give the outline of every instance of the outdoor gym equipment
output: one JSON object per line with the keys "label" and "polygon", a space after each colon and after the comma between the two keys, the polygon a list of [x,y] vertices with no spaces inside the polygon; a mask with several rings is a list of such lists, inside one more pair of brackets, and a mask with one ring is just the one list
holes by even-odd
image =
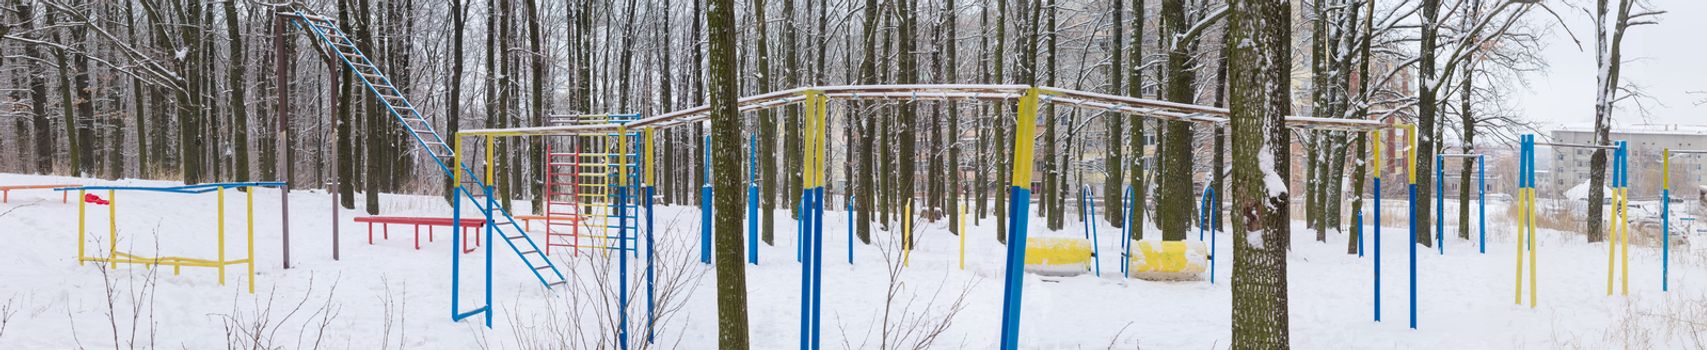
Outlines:
{"label": "outdoor gym equipment", "polygon": [[[1444,168],[1446,159],[1453,158],[1476,162],[1478,166],[1477,176],[1478,210],[1478,222],[1479,226],[1478,243],[1479,253],[1485,253],[1486,211],[1485,157],[1480,154],[1438,154],[1436,158],[1436,168],[1435,180],[1437,188],[1435,192],[1437,213],[1435,222],[1437,231],[1436,240],[1440,255],[1444,255],[1444,246],[1446,241],[1444,235],[1445,218],[1444,213],[1445,183]],[[1466,224],[1461,222],[1460,226]]]}
{"label": "outdoor gym equipment", "polygon": [[[1123,114],[1142,114],[1161,120],[1216,124],[1226,123],[1227,109],[1041,86],[973,84],[919,84],[915,85],[879,85],[803,87],[740,98],[734,107],[740,113],[804,104],[807,117],[805,151],[809,157],[802,172],[803,186],[813,190],[807,199],[811,234],[804,235],[808,253],[803,255],[803,295],[812,295],[802,314],[801,345],[812,349],[818,345],[819,296],[815,294],[821,282],[821,247],[824,171],[823,162],[826,145],[827,137],[824,119],[827,100],[872,101],[977,101],[1007,103],[1017,100],[1014,134],[1011,211],[1005,214],[1012,230],[1006,254],[1001,343],[1003,349],[1017,349],[1026,244],[1035,135],[1039,104],[1043,103]],[[699,106],[619,124],[523,128],[510,129],[525,134],[548,134],[557,132],[610,130],[618,128],[672,127],[709,119],[710,106]],[[1374,120],[1302,117],[1286,117],[1286,125],[1296,128],[1361,132],[1392,127]],[[709,261],[709,243],[702,246],[702,261]],[[702,209],[702,220],[709,222],[709,212]],[[702,232],[702,240],[709,242],[709,232]]]}
{"label": "outdoor gym equipment", "polygon": [[[1536,163],[1534,154],[1537,146],[1549,146],[1555,148],[1576,148],[1613,152],[1610,166],[1612,173],[1608,182],[1611,192],[1610,201],[1613,207],[1611,233],[1608,237],[1608,262],[1607,295],[1613,295],[1615,281],[1620,263],[1617,257],[1622,246],[1623,284],[1623,294],[1628,295],[1628,180],[1629,176],[1628,161],[1628,146],[1626,141],[1616,141],[1611,145],[1556,143],[1537,142],[1535,135],[1523,135],[1520,160],[1519,202],[1520,212],[1518,243],[1516,303],[1522,304],[1523,257],[1526,250],[1529,258],[1530,305],[1533,309],[1537,304],[1536,263],[1536,183]],[[1599,203],[1586,203],[1590,205],[1602,205]]]}
{"label": "outdoor gym equipment", "polygon": [[[1409,249],[1409,326],[1413,329],[1417,329],[1417,313],[1416,244],[1415,239],[1419,229],[1416,224],[1416,163],[1416,147],[1418,135],[1416,126],[1412,124],[1397,124],[1392,126],[1403,131],[1408,139],[1405,149],[1405,171],[1407,175],[1410,214],[1410,232],[1405,241]],[[1381,288],[1382,284],[1381,233],[1382,226],[1381,215],[1381,198],[1382,144],[1382,129],[1367,130],[1370,134],[1372,167],[1373,171],[1373,211],[1374,215],[1373,236],[1373,317],[1376,322],[1381,321]],[[1359,228],[1362,222],[1357,222]]]}
{"label": "outdoor gym equipment", "polygon": [[[253,294],[255,289],[254,240],[254,213],[253,201],[255,188],[266,187],[278,188],[288,193],[287,184],[280,182],[241,182],[237,183],[215,183],[181,186],[156,187],[136,186],[88,186],[54,189],[61,192],[78,191],[80,199],[92,194],[87,191],[107,191],[107,204],[109,217],[107,257],[86,255],[87,236],[85,215],[90,201],[80,201],[78,205],[77,244],[77,260],[80,266],[87,262],[117,264],[136,264],[148,266],[172,266],[174,275],[181,273],[181,267],[206,267],[217,269],[219,285],[225,285],[227,265],[245,265],[247,269],[248,293]],[[118,191],[153,192],[183,194],[201,194],[213,192],[217,195],[216,223],[217,229],[217,257],[212,259],[171,256],[147,257],[119,251],[117,247],[117,208],[119,201],[115,198]],[[226,250],[225,191],[227,189],[249,189],[245,191],[246,257],[237,260],[227,259]],[[281,215],[283,226],[288,226],[288,216]]]}
{"label": "outdoor gym equipment", "polygon": [[[434,121],[427,118],[380,69],[341,28],[332,18],[313,14],[297,6],[276,13],[280,20],[274,29],[282,48],[285,25],[293,25],[311,38],[321,53],[348,69],[384,109],[399,123],[439,170],[452,178],[454,186],[452,199],[459,210],[465,199],[487,219],[488,242],[494,235],[501,234],[509,247],[526,265],[542,286],[549,287],[566,283],[565,277],[503,205],[491,197],[495,197],[489,163],[487,176],[481,181],[472,168],[460,162],[456,145],[447,143],[433,128]],[[457,321],[476,315],[484,314],[486,326],[491,327],[493,309],[490,299],[490,252],[487,256],[488,283],[486,305],[466,312],[461,311],[453,291],[452,320]],[[281,94],[289,92],[287,63],[280,59],[279,78]],[[453,268],[459,265],[461,254],[453,250]],[[460,273],[452,273],[453,286],[459,285]],[[283,112],[285,104],[280,103],[281,115],[288,115]],[[489,146],[486,159],[492,159]]]}
{"label": "outdoor gym equipment", "polygon": [[1669,260],[1671,247],[1670,212],[1669,208],[1671,187],[1670,183],[1670,160],[1675,155],[1690,155],[1707,154],[1707,150],[1672,150],[1668,148],[1663,150],[1662,157],[1662,228],[1663,232],[1662,255],[1662,291],[1669,292]]}

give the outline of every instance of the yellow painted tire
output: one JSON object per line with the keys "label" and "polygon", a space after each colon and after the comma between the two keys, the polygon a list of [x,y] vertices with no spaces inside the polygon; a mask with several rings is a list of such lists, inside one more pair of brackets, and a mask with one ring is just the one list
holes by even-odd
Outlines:
{"label": "yellow painted tire", "polygon": [[1026,240],[1025,272],[1049,276],[1072,276],[1089,272],[1093,260],[1091,243],[1088,239],[1064,237],[1031,237]]}
{"label": "yellow painted tire", "polygon": [[1141,240],[1133,243],[1134,252],[1130,260],[1131,276],[1139,279],[1171,281],[1202,280],[1208,265],[1208,256],[1206,246],[1201,241],[1169,241]]}

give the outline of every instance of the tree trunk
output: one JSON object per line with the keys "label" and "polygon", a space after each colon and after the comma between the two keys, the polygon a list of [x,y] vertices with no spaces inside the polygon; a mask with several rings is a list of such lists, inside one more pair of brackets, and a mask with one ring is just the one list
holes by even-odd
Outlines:
{"label": "tree trunk", "polygon": [[1289,197],[1285,186],[1288,177],[1290,142],[1284,121],[1291,108],[1289,71],[1292,63],[1289,52],[1291,17],[1288,3],[1267,1],[1236,1],[1231,4],[1229,29],[1234,42],[1252,44],[1234,46],[1229,63],[1237,67],[1230,74],[1230,121],[1232,125],[1234,165],[1232,177],[1234,218],[1233,233],[1234,241],[1232,287],[1232,348],[1283,349],[1290,346],[1286,254],[1290,238]]}
{"label": "tree trunk", "polygon": [[[1163,232],[1163,240],[1178,241],[1185,239],[1192,214],[1193,182],[1192,171],[1192,128],[1190,122],[1178,121],[1166,121],[1163,135],[1162,164],[1161,171],[1169,176],[1158,176],[1158,223]],[[1194,103],[1193,74],[1189,69],[1189,44],[1182,42],[1176,42],[1168,48],[1165,66],[1168,71],[1166,81],[1166,98],[1171,102]],[[1168,38],[1180,38],[1190,25],[1184,19],[1184,0],[1164,0],[1162,4],[1162,33],[1166,33]]]}
{"label": "tree trunk", "polygon": [[1438,128],[1436,88],[1438,81],[1436,77],[1436,51],[1438,32],[1438,12],[1440,5],[1439,0],[1422,0],[1421,10],[1422,16],[1419,69],[1418,141],[1414,168],[1416,172],[1416,203],[1412,206],[1414,221],[1414,242],[1429,247],[1433,246],[1432,235],[1425,228],[1432,227],[1432,201],[1423,199],[1432,198],[1434,157],[1436,141],[1433,136]]}
{"label": "tree trunk", "polygon": [[[712,129],[715,193],[730,194],[740,193],[741,166],[739,117],[736,102],[738,96],[735,47],[734,0],[709,0],[708,18],[711,83],[710,87],[711,103],[710,110]],[[719,338],[719,349],[748,349],[747,288],[743,261],[744,235],[740,234],[744,209],[741,196],[731,195],[715,195],[715,231],[721,233],[715,235]]]}
{"label": "tree trunk", "polygon": [[248,136],[249,132],[245,93],[245,72],[246,56],[239,25],[235,2],[226,2],[224,8],[230,55],[228,75],[228,87],[230,91],[230,107],[232,111],[232,130],[235,162],[233,173],[233,179],[238,182],[248,182],[250,178]]}
{"label": "tree trunk", "polygon": [[[1142,240],[1144,237],[1146,209],[1148,205],[1148,193],[1145,132],[1146,117],[1142,114],[1134,114],[1128,117],[1131,131],[1127,139],[1132,160],[1129,175],[1133,190],[1130,212],[1131,223],[1130,238],[1134,240]],[[1129,69],[1127,96],[1139,98],[1143,98],[1144,28],[1146,6],[1144,0],[1133,0],[1132,6],[1134,14],[1132,21],[1133,40],[1128,57],[1131,61],[1128,65]]]}

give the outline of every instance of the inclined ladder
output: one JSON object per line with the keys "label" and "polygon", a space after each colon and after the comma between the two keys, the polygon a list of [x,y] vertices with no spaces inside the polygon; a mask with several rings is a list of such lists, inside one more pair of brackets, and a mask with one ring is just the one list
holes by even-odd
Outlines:
{"label": "inclined ladder", "polygon": [[566,283],[564,276],[503,205],[501,200],[490,206],[486,205],[484,198],[493,195],[489,186],[481,186],[474,171],[464,164],[447,164],[446,159],[453,156],[454,150],[433,128],[432,124],[379,69],[338,26],[332,19],[298,10],[290,16],[293,23],[313,36],[328,49],[327,53],[345,64],[374,95],[390,114],[397,119],[446,176],[452,176],[454,171],[463,171],[463,178],[471,180],[457,184],[482,214],[490,214],[493,220],[488,222],[528,267],[530,271],[544,286],[549,287]]}

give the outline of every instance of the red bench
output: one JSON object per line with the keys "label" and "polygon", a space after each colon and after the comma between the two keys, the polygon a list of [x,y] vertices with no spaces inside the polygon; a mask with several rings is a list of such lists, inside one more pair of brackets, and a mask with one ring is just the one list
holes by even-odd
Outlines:
{"label": "red bench", "polygon": [[[434,240],[432,227],[450,227],[455,226],[461,229],[465,247],[468,247],[468,233],[473,232],[473,247],[480,247],[480,230],[485,224],[485,219],[461,219],[459,223],[450,218],[426,217],[367,216],[354,218],[355,222],[368,224],[368,244],[373,245],[373,227],[375,223],[381,224],[383,232],[383,239],[389,239],[389,224],[414,225],[415,239],[415,249],[420,250],[419,233],[422,226],[428,227],[429,243]],[[473,248],[465,248],[464,252],[472,252]]]}
{"label": "red bench", "polygon": [[[66,188],[79,187],[83,185],[67,184],[49,184],[45,185],[22,185],[0,186],[0,203],[9,202],[9,192],[13,190],[49,189]],[[68,203],[68,195],[69,191],[62,191],[62,203]]]}

